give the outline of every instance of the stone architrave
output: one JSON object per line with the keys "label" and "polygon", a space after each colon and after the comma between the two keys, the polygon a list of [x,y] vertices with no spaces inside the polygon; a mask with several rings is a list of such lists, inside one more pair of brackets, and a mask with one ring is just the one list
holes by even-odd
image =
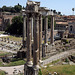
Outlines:
{"label": "stone architrave", "polygon": [[34,17],[35,22],[34,25],[34,44],[33,57],[33,67],[37,69],[39,66],[38,64],[39,60],[39,16],[37,12]]}
{"label": "stone architrave", "polygon": [[54,45],[54,16],[51,16],[51,44]]}
{"label": "stone architrave", "polygon": [[26,35],[26,15],[23,15],[23,49],[25,47]]}
{"label": "stone architrave", "polygon": [[27,15],[27,63],[28,65],[32,65],[31,56],[32,58],[31,53],[32,53],[31,50],[31,14],[29,12]]}
{"label": "stone architrave", "polygon": [[39,18],[39,59],[42,60],[42,15],[40,15]]}

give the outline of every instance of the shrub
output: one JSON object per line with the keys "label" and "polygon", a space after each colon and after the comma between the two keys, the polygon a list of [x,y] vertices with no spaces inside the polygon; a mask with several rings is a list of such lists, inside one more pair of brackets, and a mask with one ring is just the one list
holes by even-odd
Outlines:
{"label": "shrub", "polygon": [[68,43],[70,42],[66,39],[62,39],[63,42]]}
{"label": "shrub", "polygon": [[41,69],[39,69],[39,75],[42,75]]}

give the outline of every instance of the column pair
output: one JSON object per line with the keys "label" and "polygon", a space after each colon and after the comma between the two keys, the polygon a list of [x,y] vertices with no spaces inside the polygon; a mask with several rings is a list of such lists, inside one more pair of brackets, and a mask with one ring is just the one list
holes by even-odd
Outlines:
{"label": "column pair", "polygon": [[[48,45],[47,40],[48,42],[48,35],[47,37],[48,27],[48,17],[46,16],[44,21],[44,25],[45,37],[45,45]],[[54,16],[51,16],[51,41],[50,41],[52,45],[54,42]]]}
{"label": "column pair", "polygon": [[[33,46],[35,47],[33,48],[33,66],[37,67],[38,66],[38,62],[39,62],[39,46],[40,46],[40,48],[42,47],[40,45],[42,44],[39,45],[39,38],[42,38],[41,36],[38,35],[43,33],[41,31],[43,31],[40,29],[40,32],[39,32],[39,26],[40,26],[40,28],[42,27],[40,25],[41,25],[41,23],[39,24],[40,21],[39,21],[39,14],[38,13],[34,13],[34,26],[33,26],[33,37],[34,39],[33,40],[34,40]],[[31,30],[32,17],[31,14],[27,14],[27,63],[31,65],[32,63],[31,63],[31,53],[32,53],[32,51],[31,51],[31,33],[32,31]],[[42,40],[40,39],[40,43]],[[40,50],[41,50],[41,49]]]}

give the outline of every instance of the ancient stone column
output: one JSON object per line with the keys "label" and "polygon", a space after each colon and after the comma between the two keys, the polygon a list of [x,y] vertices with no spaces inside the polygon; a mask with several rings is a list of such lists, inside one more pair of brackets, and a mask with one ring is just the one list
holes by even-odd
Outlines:
{"label": "ancient stone column", "polygon": [[48,40],[47,36],[48,28],[48,17],[46,16],[44,21],[44,25],[45,35],[45,45],[48,45],[47,40]]}
{"label": "ancient stone column", "polygon": [[38,68],[39,56],[39,18],[38,14],[35,14],[34,21],[35,19],[34,28],[34,44],[33,57],[33,64],[34,68]]}
{"label": "ancient stone column", "polygon": [[51,44],[54,45],[54,16],[51,16]]}
{"label": "ancient stone column", "polygon": [[30,65],[32,64],[31,59],[31,52],[32,54],[31,49],[31,14],[27,14],[27,64]]}
{"label": "ancient stone column", "polygon": [[44,58],[46,55],[48,43],[47,42],[48,38],[47,38],[48,26],[48,18],[49,17],[45,16],[44,25],[45,37],[44,41],[45,41],[44,45],[43,54]]}
{"label": "ancient stone column", "polygon": [[42,60],[42,15],[40,15],[39,20],[39,59]]}
{"label": "ancient stone column", "polygon": [[33,16],[32,19],[31,30],[32,34],[31,32],[32,36],[31,39],[33,42]]}
{"label": "ancient stone column", "polygon": [[25,47],[26,35],[26,15],[23,15],[23,49]]}

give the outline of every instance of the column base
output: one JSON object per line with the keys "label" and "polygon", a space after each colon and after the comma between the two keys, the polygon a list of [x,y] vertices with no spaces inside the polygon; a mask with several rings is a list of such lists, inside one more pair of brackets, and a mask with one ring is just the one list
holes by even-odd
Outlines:
{"label": "column base", "polygon": [[50,45],[54,46],[56,44],[53,43]]}
{"label": "column base", "polygon": [[34,65],[33,68],[35,69],[39,69],[41,67],[38,65]]}
{"label": "column base", "polygon": [[48,43],[45,43],[45,46],[48,46]]}
{"label": "column base", "polygon": [[41,60],[39,60],[39,63],[42,64],[44,62]]}
{"label": "column base", "polygon": [[39,64],[40,66],[44,63],[43,62],[42,60],[39,60]]}
{"label": "column base", "polygon": [[43,57],[46,57],[47,48],[48,44],[46,42],[44,45],[43,53]]}
{"label": "column base", "polygon": [[29,67],[26,63],[24,66],[24,75],[38,75],[39,71],[39,66],[37,65],[36,67],[32,65],[30,66]]}
{"label": "column base", "polygon": [[40,69],[39,65],[37,65],[36,69],[34,65],[33,68],[33,75],[38,75],[39,73],[39,69]]}
{"label": "column base", "polygon": [[33,42],[35,40],[30,40]]}
{"label": "column base", "polygon": [[24,67],[24,75],[33,75],[33,70],[32,69],[33,65],[29,65],[25,64]]}
{"label": "column base", "polygon": [[32,66],[33,65],[32,61],[30,61],[26,63],[28,66]]}

